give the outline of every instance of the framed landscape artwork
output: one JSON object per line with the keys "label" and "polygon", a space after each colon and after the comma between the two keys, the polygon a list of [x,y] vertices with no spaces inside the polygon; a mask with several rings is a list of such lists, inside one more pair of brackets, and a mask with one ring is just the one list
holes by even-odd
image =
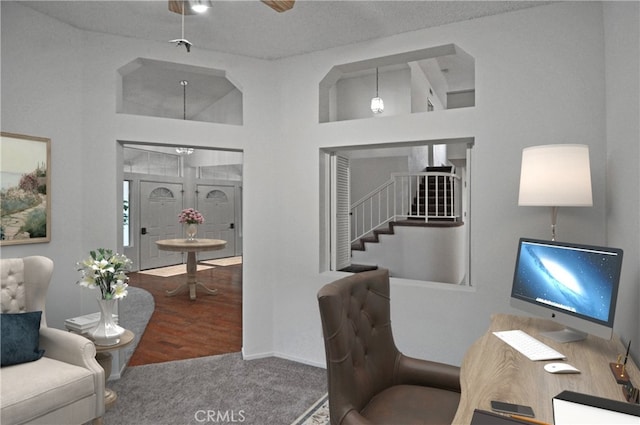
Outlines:
{"label": "framed landscape artwork", "polygon": [[51,192],[50,139],[2,132],[0,142],[0,245],[11,245],[49,242],[51,235]]}

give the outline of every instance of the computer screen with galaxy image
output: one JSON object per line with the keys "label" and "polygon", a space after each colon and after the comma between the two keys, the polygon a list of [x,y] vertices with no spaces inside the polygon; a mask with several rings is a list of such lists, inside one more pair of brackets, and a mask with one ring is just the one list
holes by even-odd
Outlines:
{"label": "computer screen with galaxy image", "polygon": [[610,338],[614,320],[622,258],[622,249],[521,238],[519,244],[511,296],[513,306],[543,317],[549,318],[569,327],[564,333],[575,333],[561,338],[563,342],[582,339],[588,334]]}

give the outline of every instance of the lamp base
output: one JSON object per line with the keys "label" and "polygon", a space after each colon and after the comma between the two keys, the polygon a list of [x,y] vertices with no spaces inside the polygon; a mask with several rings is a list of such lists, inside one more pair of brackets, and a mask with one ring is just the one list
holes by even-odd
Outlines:
{"label": "lamp base", "polygon": [[554,241],[556,240],[556,226],[558,209],[560,208],[553,206],[555,207],[551,207],[551,228],[552,236],[551,240]]}

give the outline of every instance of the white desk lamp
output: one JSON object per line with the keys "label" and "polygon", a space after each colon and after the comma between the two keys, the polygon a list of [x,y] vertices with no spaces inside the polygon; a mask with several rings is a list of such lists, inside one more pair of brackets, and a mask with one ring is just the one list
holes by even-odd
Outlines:
{"label": "white desk lamp", "polygon": [[565,206],[593,206],[589,157],[589,149],[587,145],[566,144],[534,146],[523,149],[520,182],[518,206],[551,206],[551,218],[552,240],[556,239],[556,224],[558,207]]}

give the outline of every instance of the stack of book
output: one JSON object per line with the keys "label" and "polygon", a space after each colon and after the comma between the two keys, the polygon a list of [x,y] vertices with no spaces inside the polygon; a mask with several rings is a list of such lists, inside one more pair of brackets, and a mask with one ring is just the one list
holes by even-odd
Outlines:
{"label": "stack of book", "polygon": [[[77,317],[71,318],[65,320],[65,326],[69,331],[80,334],[86,334],[90,330],[95,327],[100,319],[100,312],[96,312]],[[114,321],[118,324],[118,316],[114,314]]]}

